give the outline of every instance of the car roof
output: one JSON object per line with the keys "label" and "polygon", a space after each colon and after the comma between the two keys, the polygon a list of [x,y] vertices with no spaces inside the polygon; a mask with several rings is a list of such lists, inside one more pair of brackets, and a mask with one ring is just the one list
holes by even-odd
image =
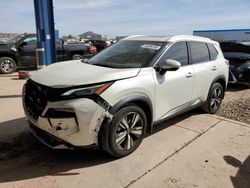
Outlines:
{"label": "car roof", "polygon": [[123,39],[121,40],[130,40],[147,41],[152,41],[167,42],[171,42],[186,41],[203,42],[218,44],[219,43],[208,38],[196,36],[190,35],[181,35],[163,36],[155,36],[137,35],[133,35],[135,36],[130,36]]}

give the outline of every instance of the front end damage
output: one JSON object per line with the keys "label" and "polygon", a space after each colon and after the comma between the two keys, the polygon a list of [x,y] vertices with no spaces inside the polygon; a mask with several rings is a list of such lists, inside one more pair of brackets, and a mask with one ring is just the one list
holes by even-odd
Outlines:
{"label": "front end damage", "polygon": [[[41,141],[50,147],[56,149],[80,147],[89,147],[98,144],[98,133],[103,121],[105,117],[112,118],[108,111],[110,107],[105,100],[105,105],[102,105],[102,99],[94,100],[90,98],[81,98],[69,100],[55,101],[53,99],[56,95],[57,91],[50,91],[51,88],[47,88],[36,83],[30,80],[28,80],[23,90],[23,105],[26,117],[30,125],[31,132]],[[53,93],[53,97],[49,96],[51,92]]]}
{"label": "front end damage", "polygon": [[244,69],[243,70],[240,66],[236,67],[238,66],[230,66],[229,73],[229,82],[232,83],[237,83],[248,84],[249,86],[250,82],[250,64],[249,67],[248,67]]}

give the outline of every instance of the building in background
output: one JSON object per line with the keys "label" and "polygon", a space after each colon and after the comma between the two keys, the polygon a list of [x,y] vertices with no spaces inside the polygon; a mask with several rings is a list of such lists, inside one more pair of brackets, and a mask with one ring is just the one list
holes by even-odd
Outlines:
{"label": "building in background", "polygon": [[0,33],[0,42],[5,42],[9,39],[14,37],[18,35],[17,33]]}
{"label": "building in background", "polygon": [[214,40],[221,42],[232,42],[249,43],[250,41],[250,29],[230,29],[228,30],[197,30],[193,31],[193,35],[198,36],[206,37],[211,39]]}
{"label": "building in background", "polygon": [[116,40],[118,41],[124,38],[129,37],[127,36],[116,36]]}

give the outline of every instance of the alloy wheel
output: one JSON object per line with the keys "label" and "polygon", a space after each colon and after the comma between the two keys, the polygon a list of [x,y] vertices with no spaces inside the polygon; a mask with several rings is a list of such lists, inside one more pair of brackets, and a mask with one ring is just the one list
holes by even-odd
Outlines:
{"label": "alloy wheel", "polygon": [[8,60],[5,60],[1,62],[1,69],[5,72],[7,73],[12,71],[14,67],[14,65],[12,61]]}
{"label": "alloy wheel", "polygon": [[218,109],[221,103],[223,96],[223,92],[221,88],[220,87],[216,87],[213,92],[210,102],[210,106],[212,110],[212,111],[216,112]]}
{"label": "alloy wheel", "polygon": [[136,112],[128,112],[130,113],[126,113],[121,119],[118,126],[117,126],[115,134],[115,142],[119,150],[129,150],[135,146],[137,141],[142,137],[143,133],[143,122],[142,118],[140,114]]}

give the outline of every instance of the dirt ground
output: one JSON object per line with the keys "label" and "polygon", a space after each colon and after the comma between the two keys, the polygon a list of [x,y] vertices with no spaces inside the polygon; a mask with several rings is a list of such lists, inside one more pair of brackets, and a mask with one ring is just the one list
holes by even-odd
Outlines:
{"label": "dirt ground", "polygon": [[217,114],[230,119],[239,121],[244,122],[250,124],[250,86],[241,85],[237,84],[230,84],[227,89],[224,100],[223,101],[220,109]]}

